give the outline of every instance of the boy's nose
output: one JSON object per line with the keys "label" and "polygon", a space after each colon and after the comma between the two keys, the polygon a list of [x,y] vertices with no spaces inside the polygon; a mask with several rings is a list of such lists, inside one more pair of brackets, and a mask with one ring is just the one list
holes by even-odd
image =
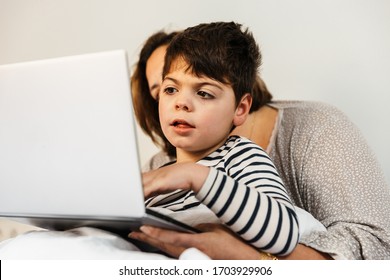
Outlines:
{"label": "boy's nose", "polygon": [[192,111],[191,99],[191,95],[183,93],[179,95],[177,95],[176,104],[175,103],[176,110]]}
{"label": "boy's nose", "polygon": [[190,111],[189,107],[186,103],[182,102],[177,102],[176,107],[177,111],[178,110]]}

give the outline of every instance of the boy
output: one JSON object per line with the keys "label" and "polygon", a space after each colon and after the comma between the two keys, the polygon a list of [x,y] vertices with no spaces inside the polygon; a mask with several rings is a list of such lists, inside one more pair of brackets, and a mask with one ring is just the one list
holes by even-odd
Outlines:
{"label": "boy", "polygon": [[144,174],[143,180],[148,207],[161,207],[177,212],[185,210],[205,214],[204,221],[213,222],[218,219],[250,244],[263,251],[280,255],[286,255],[294,249],[298,241],[298,223],[296,214],[282,182],[272,162],[262,149],[247,139],[236,136],[228,137],[234,127],[243,124],[248,114],[252,103],[251,93],[256,77],[261,58],[258,47],[252,35],[247,30],[241,31],[241,24],[219,22],[199,25],[187,29],[175,37],[167,49],[163,73],[163,81],[159,95],[159,112],[161,127],[168,140],[176,147],[177,159],[175,163]]}

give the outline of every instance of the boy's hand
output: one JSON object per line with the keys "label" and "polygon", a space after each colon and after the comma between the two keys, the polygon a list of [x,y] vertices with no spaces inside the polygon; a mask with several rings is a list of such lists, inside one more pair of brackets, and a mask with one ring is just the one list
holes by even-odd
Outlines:
{"label": "boy's hand", "polygon": [[155,195],[167,193],[178,189],[187,190],[192,190],[197,193],[203,185],[209,173],[209,168],[205,166],[194,163],[178,163],[160,168],[159,169],[144,173],[142,177],[143,181],[145,199]]}

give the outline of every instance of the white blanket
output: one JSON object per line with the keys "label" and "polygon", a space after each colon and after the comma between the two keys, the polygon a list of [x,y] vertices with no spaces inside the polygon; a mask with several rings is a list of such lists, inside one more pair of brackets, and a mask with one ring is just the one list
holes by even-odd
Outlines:
{"label": "white blanket", "polygon": [[[124,259],[135,259],[140,260],[147,259],[160,260],[169,258],[161,254],[141,252],[136,246],[120,237],[105,231],[93,228],[85,227],[68,231],[58,232],[60,231],[32,231],[4,241],[0,243],[0,259],[88,259],[92,260],[105,259],[115,260]],[[190,248],[183,252],[179,259],[209,259],[206,255],[194,248]]]}
{"label": "white blanket", "polygon": [[[112,233],[94,228],[85,227],[67,231],[49,231],[45,230],[31,231],[6,240],[0,243],[0,259],[90,259],[94,260],[101,259],[138,259],[136,260],[151,259],[156,260],[169,258],[161,254],[145,252],[140,251],[138,248],[128,241]],[[304,210],[296,208],[299,220],[301,238],[313,231],[322,231],[327,229],[310,214]],[[208,213],[195,213],[191,211],[185,211],[172,214],[173,217],[192,225],[204,222],[211,222],[206,218]],[[210,259],[206,255],[194,248],[190,248],[183,252],[179,259]]]}

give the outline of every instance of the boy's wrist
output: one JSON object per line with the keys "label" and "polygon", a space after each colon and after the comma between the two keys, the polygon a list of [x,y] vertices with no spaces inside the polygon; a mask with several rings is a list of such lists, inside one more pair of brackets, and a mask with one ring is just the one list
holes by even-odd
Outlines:
{"label": "boy's wrist", "polygon": [[190,169],[192,180],[192,185],[191,189],[196,193],[198,193],[203,186],[208,176],[210,168],[199,164],[193,164],[195,165],[191,166],[191,171]]}

